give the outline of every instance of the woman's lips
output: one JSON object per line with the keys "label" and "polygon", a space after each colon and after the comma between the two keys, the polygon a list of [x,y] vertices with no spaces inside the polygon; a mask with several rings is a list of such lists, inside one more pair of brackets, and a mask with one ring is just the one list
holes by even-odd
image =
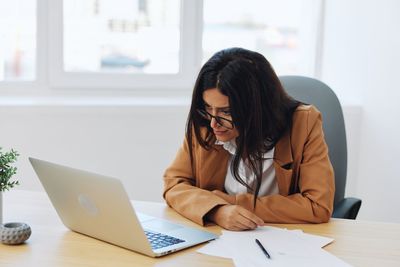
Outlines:
{"label": "woman's lips", "polygon": [[214,134],[217,135],[222,135],[226,133],[227,131],[226,130],[222,131],[215,131],[214,129]]}

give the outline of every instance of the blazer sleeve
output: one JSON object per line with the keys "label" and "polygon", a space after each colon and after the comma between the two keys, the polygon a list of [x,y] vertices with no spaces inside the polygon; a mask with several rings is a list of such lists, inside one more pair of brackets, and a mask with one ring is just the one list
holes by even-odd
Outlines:
{"label": "blazer sleeve", "polygon": [[301,157],[299,169],[298,168],[299,193],[286,196],[280,195],[272,195],[257,198],[255,209],[253,204],[254,198],[252,194],[242,194],[236,195],[236,204],[240,205],[254,212],[266,222],[277,223],[318,223],[327,222],[331,216],[333,208],[334,190],[335,190],[333,169],[328,156],[328,148],[325,142],[322,127],[322,120],[319,112],[309,112],[306,122],[307,124],[307,135],[304,144],[294,144],[304,146]]}
{"label": "blazer sleeve", "polygon": [[[166,170],[164,174],[164,187],[163,196],[169,206],[176,210],[180,214],[201,225],[205,224],[204,216],[213,208],[219,205],[229,204],[228,202],[212,193],[211,191],[200,188],[197,185],[198,183],[192,169],[189,152],[188,143],[186,137],[183,144],[179,150],[173,162]],[[197,147],[193,148],[195,155],[196,153],[196,149],[200,149],[198,144]],[[194,159],[194,164],[196,164],[196,159]]]}

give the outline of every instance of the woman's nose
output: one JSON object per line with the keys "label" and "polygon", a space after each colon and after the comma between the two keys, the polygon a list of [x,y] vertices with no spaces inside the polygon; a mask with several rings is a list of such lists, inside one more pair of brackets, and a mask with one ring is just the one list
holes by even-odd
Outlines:
{"label": "woman's nose", "polygon": [[210,124],[211,128],[217,128],[219,125],[216,120],[215,118],[211,118]]}

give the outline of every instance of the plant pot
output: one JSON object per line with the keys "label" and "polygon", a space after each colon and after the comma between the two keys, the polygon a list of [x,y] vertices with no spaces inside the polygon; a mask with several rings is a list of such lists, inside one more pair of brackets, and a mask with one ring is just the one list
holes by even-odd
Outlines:
{"label": "plant pot", "polygon": [[24,243],[30,236],[31,234],[31,230],[30,226],[25,223],[14,222],[10,222],[12,223],[0,224],[0,240],[3,244],[12,245],[16,245]]}

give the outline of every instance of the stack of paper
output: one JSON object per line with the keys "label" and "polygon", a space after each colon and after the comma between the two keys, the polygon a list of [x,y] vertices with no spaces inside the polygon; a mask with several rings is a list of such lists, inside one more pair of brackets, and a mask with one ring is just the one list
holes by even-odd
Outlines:
{"label": "stack of paper", "polygon": [[[321,248],[325,246],[333,241],[333,239],[304,233],[300,230],[290,230],[266,226],[267,227],[260,227],[255,230],[238,232],[228,231],[223,230],[220,238],[211,242],[197,251],[201,253],[228,258],[232,258],[236,267],[267,266],[341,266],[351,266]],[[269,253],[271,257],[269,258],[263,253],[260,247],[256,244],[255,239],[258,239]]]}

